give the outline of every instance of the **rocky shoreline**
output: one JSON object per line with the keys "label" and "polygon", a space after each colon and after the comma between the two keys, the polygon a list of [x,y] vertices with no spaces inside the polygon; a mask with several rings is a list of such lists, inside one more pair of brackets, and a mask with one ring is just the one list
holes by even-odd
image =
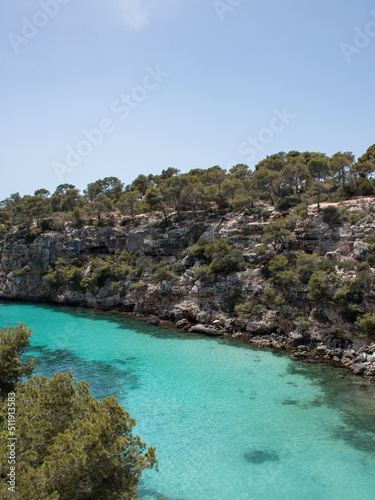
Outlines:
{"label": "rocky shoreline", "polygon": [[[199,334],[232,338],[246,343],[290,352],[293,358],[327,362],[349,368],[356,374],[368,377],[375,377],[375,342],[359,334],[343,303],[315,305],[307,300],[307,286],[300,282],[301,291],[293,294],[268,279],[264,272],[264,266],[278,256],[288,262],[296,255],[316,256],[330,266],[343,288],[356,280],[361,272],[366,272],[371,284],[375,271],[369,264],[368,256],[373,250],[367,242],[375,233],[375,198],[344,201],[335,211],[342,219],[329,220],[315,207],[310,207],[305,217],[290,216],[288,234],[275,244],[262,245],[265,227],[286,216],[268,207],[267,217],[239,212],[225,214],[211,213],[186,214],[182,220],[170,214],[168,227],[162,227],[162,216],[141,215],[124,226],[118,220],[106,227],[91,225],[77,228],[66,222],[63,230],[56,231],[46,230],[29,242],[22,232],[16,231],[0,240],[0,298],[76,306],[129,315]],[[187,247],[197,242],[200,237],[209,242],[223,238],[240,254],[245,264],[243,270],[216,274],[214,281],[206,282],[196,272],[205,268],[201,261],[186,252]],[[372,283],[354,305],[357,316],[375,312],[375,292]],[[152,270],[139,271],[124,260],[123,252],[138,252],[141,266],[152,261]],[[238,299],[249,306],[248,315],[235,314],[234,305]],[[158,281],[152,280],[159,261],[165,264],[166,276]],[[110,273],[113,267],[122,272],[115,278]]]}
{"label": "rocky shoreline", "polygon": [[316,346],[310,345],[299,344],[299,341],[303,341],[303,337],[300,334],[292,333],[287,336],[275,333],[269,335],[250,337],[241,332],[233,333],[225,331],[210,329],[203,325],[196,325],[192,327],[184,329],[192,333],[197,333],[235,339],[247,344],[274,349],[280,349],[290,353],[292,359],[303,359],[312,362],[325,362],[335,366],[340,366],[352,370],[355,374],[373,378],[375,381],[375,342],[365,345],[357,349],[327,346],[324,342],[319,342]]}
{"label": "rocky shoreline", "polygon": [[231,332],[220,327],[216,328],[197,323],[193,326],[185,320],[181,320],[176,323],[161,319],[154,315],[147,316],[143,316],[139,314],[125,313],[117,311],[101,311],[107,313],[119,314],[123,316],[133,317],[147,322],[156,326],[163,326],[184,331],[189,333],[231,339],[239,341],[245,344],[276,350],[282,350],[290,354],[291,358],[297,360],[305,360],[309,362],[315,362],[328,363],[333,366],[346,368],[354,372],[354,374],[359,375],[375,380],[375,341],[364,345],[356,349],[351,345],[336,347],[327,345],[323,342],[319,342],[315,345],[311,345],[298,344],[304,340],[302,335],[297,333],[293,332],[288,335],[284,335],[279,332],[267,335],[250,337],[243,332]]}

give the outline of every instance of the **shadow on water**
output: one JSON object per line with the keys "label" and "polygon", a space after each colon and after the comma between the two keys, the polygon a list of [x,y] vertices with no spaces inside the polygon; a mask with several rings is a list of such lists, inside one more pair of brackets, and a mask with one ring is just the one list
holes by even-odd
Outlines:
{"label": "shadow on water", "polygon": [[312,385],[318,385],[322,392],[320,398],[307,403],[294,400],[284,400],[280,404],[294,404],[300,408],[307,409],[317,406],[325,406],[339,411],[341,421],[340,425],[333,426],[330,430],[332,438],[343,441],[351,447],[375,456],[375,385],[373,381],[363,379],[344,368],[336,368],[321,364],[311,364],[306,362],[291,360],[286,372],[291,375],[300,375],[310,380]]}
{"label": "shadow on water", "polygon": [[115,365],[121,364],[121,368],[117,366],[100,361],[95,360],[91,361],[78,356],[70,351],[65,349],[51,350],[46,347],[40,346],[31,346],[27,349],[26,358],[34,357],[38,361],[34,370],[34,374],[43,373],[44,376],[51,377],[57,372],[72,372],[76,380],[86,380],[90,381],[90,391],[95,398],[102,400],[110,394],[119,399],[123,399],[129,391],[136,389],[140,387],[136,371],[133,367],[137,360],[134,357],[123,360],[114,360]]}
{"label": "shadow on water", "polygon": [[309,402],[302,402],[297,400],[291,399],[286,399],[282,401],[281,402],[282,405],[290,405],[299,407],[301,409],[309,409],[313,407],[319,407],[323,405],[325,403],[320,399],[315,399]]}
{"label": "shadow on water", "polygon": [[167,495],[163,494],[155,489],[144,488],[143,489],[141,485],[138,490],[138,494],[139,498],[143,499],[144,498],[150,498],[153,500],[161,500],[159,499],[168,500],[186,500],[181,498],[175,497],[165,496]]}

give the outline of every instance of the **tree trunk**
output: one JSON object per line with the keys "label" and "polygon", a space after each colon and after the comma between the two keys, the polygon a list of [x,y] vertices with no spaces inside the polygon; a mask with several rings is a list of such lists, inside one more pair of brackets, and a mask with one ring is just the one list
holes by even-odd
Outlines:
{"label": "tree trunk", "polygon": [[274,202],[271,191],[269,186],[267,186],[267,188],[271,201],[271,203],[274,207]]}

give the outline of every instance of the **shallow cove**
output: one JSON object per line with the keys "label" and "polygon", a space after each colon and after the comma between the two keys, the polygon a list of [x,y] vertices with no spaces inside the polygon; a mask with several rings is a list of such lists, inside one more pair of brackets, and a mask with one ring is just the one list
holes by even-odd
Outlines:
{"label": "shallow cove", "polygon": [[373,499],[375,488],[375,386],[343,370],[324,365],[293,361],[286,355],[229,341],[189,335],[170,329],[150,325],[133,319],[86,310],[37,304],[0,301],[0,326],[21,321],[34,330],[28,354],[38,359],[36,374],[50,376],[57,371],[72,371],[78,379],[87,381],[94,396],[100,399],[112,393],[137,421],[136,431],[148,445],[156,446],[160,471],[145,472],[140,487],[140,497],[144,500],[206,500],[261,499],[294,500]]}

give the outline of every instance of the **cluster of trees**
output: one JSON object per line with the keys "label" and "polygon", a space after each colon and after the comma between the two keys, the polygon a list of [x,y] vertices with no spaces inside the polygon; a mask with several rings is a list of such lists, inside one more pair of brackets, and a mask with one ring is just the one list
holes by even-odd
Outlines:
{"label": "cluster of trees", "polygon": [[[106,499],[137,499],[137,485],[143,470],[157,466],[154,448],[147,448],[139,437],[132,434],[135,422],[111,395],[101,402],[93,398],[86,382],[74,382],[72,373],[56,373],[51,379],[36,376],[21,384],[23,377],[31,375],[35,363],[32,359],[26,363],[22,362],[21,357],[29,343],[31,332],[24,324],[18,324],[15,328],[7,327],[0,330],[0,470],[0,498],[61,500]],[[16,454],[10,458],[8,443],[9,429],[16,435]],[[15,423],[8,421],[8,402],[15,409]],[[16,478],[15,486],[10,478],[14,469]]]}
{"label": "cluster of trees", "polygon": [[322,153],[291,151],[287,153],[281,152],[270,156],[258,163],[253,172],[244,164],[237,164],[228,171],[216,166],[206,169],[193,169],[186,173],[180,173],[176,168],[168,168],[159,175],[140,175],[130,184],[126,186],[116,177],[108,177],[89,184],[82,194],[75,186],[68,184],[59,185],[52,194],[45,189],[38,189],[34,194],[21,197],[17,192],[0,203],[0,233],[6,233],[10,226],[16,224],[27,229],[36,224],[37,228],[43,223],[51,229],[56,222],[45,220],[54,213],[68,213],[71,221],[78,225],[87,217],[95,217],[100,224],[103,213],[118,211],[133,218],[137,214],[152,211],[162,211],[167,222],[168,211],[177,211],[179,218],[181,211],[191,211],[196,214],[197,210],[215,207],[219,210],[253,208],[254,202],[258,200],[267,201],[281,210],[288,209],[304,200],[318,202],[322,199],[337,201],[357,195],[372,195],[374,191],[374,182],[372,178],[375,168],[375,145],[373,145],[356,161],[351,152],[339,152],[330,157]]}

